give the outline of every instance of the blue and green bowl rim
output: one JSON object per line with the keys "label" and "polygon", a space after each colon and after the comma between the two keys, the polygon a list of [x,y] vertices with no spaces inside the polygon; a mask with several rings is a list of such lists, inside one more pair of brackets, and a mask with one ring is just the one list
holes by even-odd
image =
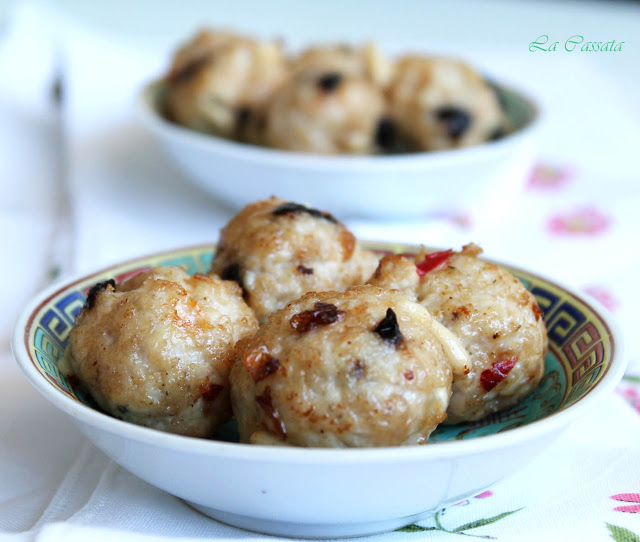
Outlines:
{"label": "blue and green bowl rim", "polygon": [[[548,329],[550,354],[560,363],[567,378],[567,384],[558,409],[541,418],[526,422],[523,426],[531,426],[560,413],[591,394],[603,380],[608,379],[608,388],[613,388],[624,372],[619,332],[605,309],[595,300],[591,300],[556,282],[510,265],[494,262],[499,264],[519,278],[536,297],[546,323],[557,316],[558,324]],[[128,260],[67,281],[61,281],[47,290],[48,294],[42,294],[42,299],[36,299],[24,319],[22,338],[25,353],[36,372],[67,399],[121,424],[132,425],[104,414],[92,407],[86,397],[80,398],[58,372],[58,380],[44,368],[32,346],[36,331],[52,302],[67,292],[76,292],[76,311],[66,315],[63,332],[67,334],[84,300],[84,294],[91,285],[114,276],[121,281],[145,268],[161,265],[183,265],[190,273],[206,271],[216,245],[212,243],[167,250]],[[414,253],[419,250],[419,246],[402,243],[363,241],[362,245],[379,253]],[[472,436],[474,441],[481,435],[483,440],[496,437],[498,432],[509,433],[520,427],[508,425],[496,431],[474,434],[472,424],[459,424],[460,430]],[[589,317],[571,325],[570,319],[561,320],[562,313],[558,312],[563,305],[569,307],[580,306]],[[42,389],[41,383],[36,381],[23,367],[23,372],[36,388]],[[456,436],[437,442],[437,446],[447,445]],[[14,349],[20,335],[20,330],[17,326],[14,335]],[[62,341],[56,345],[62,349],[55,361],[61,357],[66,343]],[[570,338],[560,344],[556,343],[563,333]],[[135,426],[145,432],[159,433],[156,430]],[[235,446],[245,446],[234,442],[224,442],[220,444]],[[610,374],[615,359],[616,363],[615,375]],[[167,435],[180,439],[194,439],[177,435]],[[197,439],[206,442],[219,443],[215,440]],[[576,358],[576,348],[583,357]],[[569,331],[563,327],[570,323]],[[574,381],[568,386],[569,377]],[[479,426],[488,425],[483,421]]]}

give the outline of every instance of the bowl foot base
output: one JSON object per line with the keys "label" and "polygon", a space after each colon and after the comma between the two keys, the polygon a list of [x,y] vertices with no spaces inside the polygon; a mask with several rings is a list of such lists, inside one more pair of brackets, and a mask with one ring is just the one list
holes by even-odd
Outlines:
{"label": "bowl foot base", "polygon": [[259,533],[294,538],[307,538],[322,539],[364,536],[383,533],[394,530],[421,520],[432,515],[432,510],[411,516],[363,523],[325,524],[316,524],[296,523],[251,517],[221,511],[191,502],[185,501],[192,507],[213,519],[232,526]]}

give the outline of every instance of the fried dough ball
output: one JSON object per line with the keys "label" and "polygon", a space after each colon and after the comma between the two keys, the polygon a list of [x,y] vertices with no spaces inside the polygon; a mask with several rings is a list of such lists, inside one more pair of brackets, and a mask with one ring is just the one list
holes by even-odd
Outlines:
{"label": "fried dough ball", "polygon": [[265,120],[265,140],[268,145],[277,149],[322,154],[372,154],[377,146],[378,123],[385,117],[385,101],[381,89],[363,77],[355,76],[335,69],[310,68],[297,73],[283,84],[267,108]]}
{"label": "fried dough ball", "polygon": [[230,416],[228,376],[233,360],[233,347],[239,339],[255,332],[258,326],[255,317],[242,299],[240,288],[233,282],[202,275],[190,276],[180,267],[157,267],[141,273],[118,285],[112,280],[98,284],[92,288],[71,332],[67,360],[67,369],[89,392],[102,409],[113,416],[136,424],[188,436],[207,437]]}
{"label": "fried dough ball", "polygon": [[363,78],[381,87],[385,87],[390,82],[393,71],[393,62],[387,57],[371,42],[359,48],[348,45],[340,45],[313,47],[304,50],[293,62],[293,71],[297,73],[306,71],[310,69],[327,71],[335,71],[342,74]]}
{"label": "fried dough ball", "polygon": [[370,283],[380,287],[398,289],[428,309],[435,319],[454,333],[460,340],[471,360],[470,370],[454,370],[453,392],[447,413],[447,424],[478,420],[490,414],[512,407],[520,402],[536,388],[544,373],[544,358],[547,348],[547,335],[541,312],[534,297],[519,280],[504,269],[477,257],[482,250],[471,243],[458,253],[450,251],[428,254],[424,251],[416,257],[416,265],[403,256],[384,256]]}
{"label": "fried dough ball", "polygon": [[495,91],[480,74],[463,62],[447,58],[407,56],[397,62],[388,92],[390,110],[404,136],[409,139],[421,149],[429,151],[471,146],[500,137],[505,129],[505,118]]}
{"label": "fried dough ball", "polygon": [[241,442],[316,447],[378,447],[426,443],[430,434],[444,418],[450,395],[453,365],[465,361],[466,356],[458,340],[432,318],[426,309],[401,294],[369,286],[359,286],[345,292],[309,293],[271,316],[255,335],[238,343],[236,351],[238,356],[230,375],[232,406],[237,420]]}
{"label": "fried dough ball", "polygon": [[233,139],[241,138],[247,116],[253,108],[260,109],[268,98],[282,83],[288,72],[288,64],[280,44],[275,42],[261,42],[223,32],[201,31],[194,39],[179,50],[167,77],[167,91],[165,101],[166,112],[171,119],[180,124],[199,131]]}
{"label": "fried dough ball", "polygon": [[169,80],[178,79],[187,71],[196,67],[199,63],[208,59],[221,51],[226,47],[235,42],[245,39],[233,33],[223,30],[202,29],[193,36],[191,40],[183,44],[175,53],[168,75]]}
{"label": "fried dough ball", "polygon": [[235,280],[243,288],[246,301],[254,311],[259,321],[264,322],[269,315],[309,291],[344,290],[354,285],[364,283],[376,268],[377,258],[373,253],[358,246],[353,235],[339,222],[331,214],[273,197],[247,205],[223,228],[210,270],[226,279]]}

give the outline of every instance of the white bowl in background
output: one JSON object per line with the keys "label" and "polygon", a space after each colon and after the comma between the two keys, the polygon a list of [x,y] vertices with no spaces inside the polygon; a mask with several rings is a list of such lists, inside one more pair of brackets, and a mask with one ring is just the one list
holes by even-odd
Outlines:
{"label": "white bowl in background", "polygon": [[502,210],[527,180],[535,157],[535,134],[540,114],[538,106],[526,95],[501,85],[495,85],[503,99],[506,112],[514,129],[511,133],[498,140],[462,149],[377,156],[328,156],[271,149],[227,140],[180,126],[169,121],[162,115],[161,100],[165,85],[161,80],[143,87],[138,98],[138,106],[144,124],[187,178],[227,204],[239,208],[253,201],[275,195],[288,200],[310,203],[342,217],[428,217],[449,211],[481,209],[485,212]]}
{"label": "white bowl in background", "polygon": [[[599,400],[611,393],[624,371],[624,360],[618,331],[602,308],[571,290],[531,273],[507,267],[535,294],[548,328],[550,351],[546,358],[545,376],[535,392],[519,406],[476,423],[438,427],[427,445],[361,449],[320,449],[249,445],[226,441],[197,439],[162,432],[115,419],[92,407],[92,402],[63,377],[57,367],[75,317],[84,302],[88,287],[115,276],[118,281],[143,267],[159,265],[183,265],[190,273],[207,272],[214,246],[197,246],[144,257],[54,285],[36,297],[25,309],[17,321],[12,346],[20,368],[37,391],[68,416],[94,444],[121,466],[153,485],[179,497],[211,517],[241,528],[284,536],[324,538],[372,534],[405,526],[427,517],[440,508],[476,494],[523,467],[558,436],[571,421],[597,407]],[[370,243],[369,248],[410,252],[417,247]]]}

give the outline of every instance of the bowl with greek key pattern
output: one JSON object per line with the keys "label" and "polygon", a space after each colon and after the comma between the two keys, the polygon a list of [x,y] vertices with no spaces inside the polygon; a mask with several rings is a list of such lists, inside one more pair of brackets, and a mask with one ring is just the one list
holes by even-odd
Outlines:
{"label": "bowl with greek key pattern", "polygon": [[[364,535],[393,530],[424,519],[442,507],[478,493],[524,467],[575,419],[584,415],[610,394],[625,370],[619,332],[603,307],[572,289],[528,271],[505,266],[533,293],[544,316],[549,340],[544,377],[535,391],[521,404],[477,422],[438,427],[426,445],[353,449],[324,449],[240,444],[232,423],[225,425],[213,439],[199,439],[171,434],[125,422],[102,413],[82,390],[65,378],[58,366],[68,342],[69,332],[91,286],[113,277],[118,283],[143,269],[159,265],[180,265],[190,273],[208,272],[214,246],[205,244],[147,256],[53,285],[30,302],[17,321],[13,341],[14,356],[27,379],[54,407],[69,415],[78,428],[100,449],[136,476],[182,499],[214,519],[249,530],[285,536],[323,538]],[[368,247],[381,252],[415,252],[416,247],[399,244],[365,243]]]}

